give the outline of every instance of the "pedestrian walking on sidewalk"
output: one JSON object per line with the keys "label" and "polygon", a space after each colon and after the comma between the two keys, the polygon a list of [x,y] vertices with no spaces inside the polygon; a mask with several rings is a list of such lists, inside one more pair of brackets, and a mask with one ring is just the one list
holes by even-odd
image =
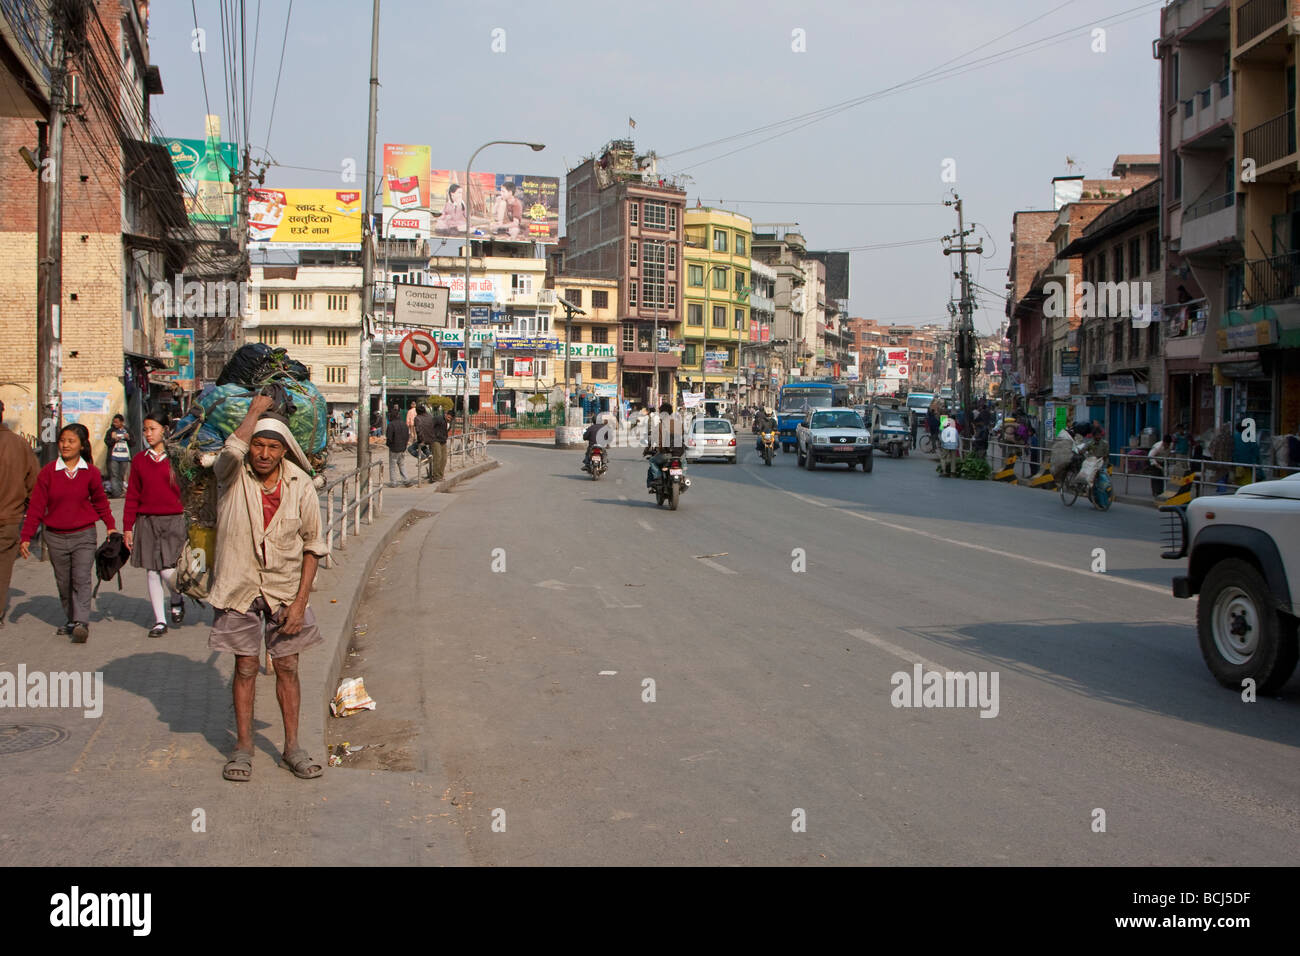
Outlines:
{"label": "pedestrian walking on sidewalk", "polygon": [[4,627],[13,565],[19,553],[20,534],[25,510],[40,471],[40,465],[30,445],[20,436],[3,426],[4,404],[0,400],[0,630]]}
{"label": "pedestrian walking on sidewalk", "polygon": [[432,454],[432,446],[434,437],[433,424],[433,418],[426,406],[422,404],[417,407],[417,413],[414,420],[414,439],[416,444],[417,462],[417,475],[421,473],[421,469],[427,469],[426,463]]}
{"label": "pedestrian walking on sidewalk", "polygon": [[108,450],[107,462],[110,497],[119,498],[123,495],[128,471],[131,460],[131,444],[134,440],[132,435],[125,425],[124,417],[120,414],[113,416],[111,425],[104,435],[104,442]]}
{"label": "pedestrian walking on sidewalk", "polygon": [[960,439],[955,421],[950,418],[940,437],[941,447],[941,460],[940,464],[941,474],[946,477],[951,476],[953,472],[953,468],[959,457]]}
{"label": "pedestrian walking on sidewalk", "polygon": [[1148,473],[1151,477],[1152,496],[1156,497],[1163,493],[1169,458],[1173,452],[1174,439],[1172,434],[1165,434],[1161,441],[1152,447],[1148,454]]}
{"label": "pedestrian walking on sidewalk", "polygon": [[255,684],[263,640],[274,665],[276,689],[286,735],[281,765],[303,779],[320,777],[324,769],[298,743],[300,703],[299,654],[323,640],[307,601],[320,559],[329,553],[322,538],[318,495],[306,470],[307,460],[283,417],[270,413],[272,398],[260,394],[252,399],[247,415],[226,443],[213,468],[218,482],[218,514],[213,583],[209,600],[216,613],[208,647],[235,654],[233,697],[237,734],[235,749],[222,771],[226,780],[241,782],[251,778]]}
{"label": "pedestrian walking on sidewalk", "polygon": [[432,435],[431,452],[431,480],[435,482],[443,480],[447,461],[447,443],[451,421],[439,405],[432,418],[431,431]]}
{"label": "pedestrian walking on sidewalk", "polygon": [[397,485],[397,477],[400,472],[402,486],[410,485],[410,480],[405,471],[404,460],[410,441],[409,430],[397,404],[391,406],[389,418],[385,433],[385,438],[388,449],[389,465],[389,486]]}
{"label": "pedestrian walking on sidewalk", "polygon": [[166,450],[166,439],[171,420],[165,411],[153,410],[144,419],[143,432],[148,448],[132,459],[123,514],[123,529],[127,546],[131,551],[131,565],[147,570],[147,588],[156,623],[149,631],[149,637],[162,637],[168,630],[168,619],[164,615],[164,587],[171,591],[170,623],[177,628],[184,620],[183,596],[175,590],[176,566],[187,540],[187,529],[179,485]]}
{"label": "pedestrian walking on sidewalk", "polygon": [[104,488],[101,473],[90,462],[89,434],[81,424],[67,424],[58,434],[59,459],[40,469],[21,532],[20,553],[24,559],[30,559],[30,542],[39,525],[44,527],[44,539],[67,623],[55,632],[60,636],[70,636],[73,643],[85,643],[88,637],[93,568],[97,543],[96,522],[102,520],[111,534],[116,533],[115,524]]}

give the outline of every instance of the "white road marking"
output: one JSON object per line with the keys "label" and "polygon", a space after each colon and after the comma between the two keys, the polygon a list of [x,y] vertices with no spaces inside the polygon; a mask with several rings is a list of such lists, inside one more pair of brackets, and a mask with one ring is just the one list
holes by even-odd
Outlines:
{"label": "white road marking", "polygon": [[629,500],[627,496],[623,495],[618,495],[618,499],[621,501],[627,501]]}
{"label": "white road marking", "polygon": [[[1091,578],[1121,584],[1166,596],[1172,596],[1169,588],[1149,584],[1107,574],[1099,574],[1088,569],[1072,567],[939,535],[916,528],[898,524],[857,512],[833,507],[836,511],[870,522],[876,523],[890,528],[958,546],[1024,562],[1037,566],[1073,573]],[[831,506],[783,488],[755,474],[751,477],[771,488],[805,503],[825,508]]]}
{"label": "white road marking", "polygon": [[710,567],[724,574],[734,575],[738,573],[734,570],[722,565],[707,558],[699,558],[700,563]]}
{"label": "white road marking", "polygon": [[644,530],[652,532],[654,529],[648,522],[643,519],[638,519],[638,523]]}
{"label": "white road marking", "polygon": [[939,664],[861,629],[851,629],[847,633],[866,643],[873,645],[911,664],[920,664],[925,670],[947,672],[947,668]]}
{"label": "white road marking", "polygon": [[617,674],[617,671],[609,670],[599,671],[598,676],[613,676]]}

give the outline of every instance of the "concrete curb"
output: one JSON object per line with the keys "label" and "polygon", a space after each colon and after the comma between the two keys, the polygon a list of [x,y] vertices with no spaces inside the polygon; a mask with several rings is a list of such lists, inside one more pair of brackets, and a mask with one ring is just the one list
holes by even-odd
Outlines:
{"label": "concrete curb", "polygon": [[[493,444],[523,447],[550,448],[549,449],[563,448],[556,445],[554,439],[538,440],[510,439],[489,439],[489,445]],[[585,447],[585,444],[578,446],[579,447]]]}
{"label": "concrete curb", "polygon": [[[318,686],[320,711],[308,706],[302,709],[300,735],[304,740],[317,741],[323,753],[326,743],[326,729],[331,718],[329,706],[337,689],[336,682],[351,642],[356,615],[367,584],[385,550],[399,533],[412,513],[423,510],[418,501],[397,507],[390,515],[380,516],[370,528],[376,532],[357,542],[362,548],[363,560],[334,568],[328,572],[341,572],[337,586],[337,604],[327,604],[317,610],[317,620],[324,639],[323,654],[304,654],[301,658],[302,683],[305,687]],[[433,485],[421,485],[420,491],[435,494],[446,492],[459,483],[498,467],[498,461],[489,460],[469,467]],[[349,556],[358,554],[355,544],[353,550],[343,552]],[[312,714],[318,714],[321,723],[314,724]]]}

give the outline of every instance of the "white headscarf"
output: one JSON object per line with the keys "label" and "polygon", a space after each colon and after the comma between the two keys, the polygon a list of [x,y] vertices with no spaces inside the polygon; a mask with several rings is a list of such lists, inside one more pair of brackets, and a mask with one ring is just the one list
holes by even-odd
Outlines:
{"label": "white headscarf", "polygon": [[308,458],[295,438],[286,423],[277,418],[263,417],[258,420],[252,438],[262,437],[277,440],[285,444],[287,451],[293,455],[296,463],[307,475],[312,475],[312,468]]}

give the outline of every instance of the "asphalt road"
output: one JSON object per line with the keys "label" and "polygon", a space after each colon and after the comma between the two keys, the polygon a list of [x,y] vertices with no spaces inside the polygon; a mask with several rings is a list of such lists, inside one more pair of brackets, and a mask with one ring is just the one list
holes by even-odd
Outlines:
{"label": "asphalt road", "polygon": [[[826,465],[809,474],[784,454],[769,468],[746,446],[739,464],[690,465],[693,483],[676,513],[654,506],[636,449],[615,449],[608,474],[598,483],[578,471],[581,453],[494,445],[503,467],[456,489],[460,500],[423,529],[402,563],[417,596],[371,616],[372,639],[406,653],[425,751],[458,795],[469,859],[482,864],[1293,864],[1300,845],[1300,697],[1294,680],[1283,696],[1246,703],[1211,680],[1193,635],[1194,606],[1168,594],[1177,564],[1159,559],[1158,520],[1150,509],[1120,504],[1101,514],[1082,501],[1067,510],[1056,494],[938,477],[929,458],[877,459],[872,474]],[[897,707],[894,674],[912,680],[916,663],[926,672],[975,672],[997,689],[996,706]]]}

